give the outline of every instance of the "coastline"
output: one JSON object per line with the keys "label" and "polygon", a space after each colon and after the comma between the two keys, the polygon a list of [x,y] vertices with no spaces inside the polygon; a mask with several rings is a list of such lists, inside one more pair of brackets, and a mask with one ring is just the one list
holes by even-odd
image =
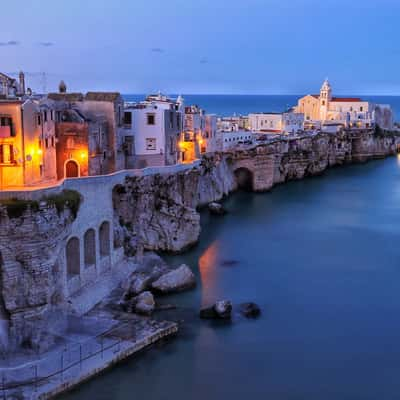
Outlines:
{"label": "coastline", "polygon": [[[194,166],[190,166],[176,173],[156,173],[143,176],[133,176],[125,173],[122,183],[113,182],[111,209],[114,213],[114,241],[118,238],[120,245],[118,252],[134,251],[138,255],[145,250],[182,252],[198,242],[200,231],[200,218],[197,209],[213,201],[219,201],[240,187],[240,180],[236,172],[245,168],[251,173],[246,175],[244,185],[251,185],[253,191],[265,191],[285,182],[321,174],[327,169],[334,166],[363,162],[376,158],[382,158],[397,153],[398,136],[375,137],[372,132],[363,132],[351,137],[347,135],[340,136],[323,134],[295,139],[288,141],[283,140],[252,148],[240,149],[230,153],[208,155]],[[99,202],[98,191],[91,195],[89,190],[83,193],[85,201],[75,220],[70,224],[69,215],[57,216],[50,206],[43,206],[39,211],[27,210],[24,215],[11,224],[11,219],[5,226],[12,230],[13,235],[18,234],[19,229],[25,232],[27,222],[34,227],[44,223],[41,214],[50,216],[54,220],[61,219],[61,243],[70,236],[75,224],[80,224],[87,208]],[[14,314],[16,327],[22,316],[26,321],[26,316],[20,312]],[[97,373],[103,367],[95,367],[93,373],[85,373],[85,379]],[[91,308],[90,302],[78,312],[82,315]],[[79,291],[86,291],[90,296],[91,286],[82,286]],[[65,297],[56,309],[65,310]],[[75,294],[73,291],[68,297],[74,301]],[[6,210],[3,208],[3,217],[7,220]],[[44,287],[40,281],[42,290],[49,290],[48,286]],[[44,239],[37,244],[40,250]],[[79,383],[79,379],[73,381],[73,385]],[[49,304],[48,309],[54,309],[53,305]],[[106,362],[105,367],[115,362]],[[115,361],[126,357],[121,355]],[[130,349],[125,356],[132,354]]]}

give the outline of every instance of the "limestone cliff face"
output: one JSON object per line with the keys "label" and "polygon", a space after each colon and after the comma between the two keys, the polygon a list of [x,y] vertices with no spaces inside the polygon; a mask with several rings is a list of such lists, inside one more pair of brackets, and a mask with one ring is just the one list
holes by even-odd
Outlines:
{"label": "limestone cliff face", "polygon": [[30,327],[40,315],[50,310],[52,306],[63,305],[64,297],[62,282],[63,267],[61,268],[65,242],[73,217],[69,209],[59,214],[56,207],[41,203],[38,210],[27,209],[21,216],[10,218],[5,207],[0,208],[0,255],[0,286],[1,310],[4,318],[9,319],[10,323],[10,338],[13,346],[32,338],[32,331]]}
{"label": "limestone cliff face", "polygon": [[121,226],[123,227],[126,250],[135,252],[137,248],[175,252],[181,251],[197,242],[200,232],[200,217],[196,208],[212,201],[220,199],[234,189],[235,181],[232,173],[225,160],[220,155],[208,158],[204,158],[200,166],[187,171],[167,174],[159,174],[141,177],[127,177],[124,184],[116,186],[113,191],[113,201],[116,217],[114,221],[116,236],[121,237]]}

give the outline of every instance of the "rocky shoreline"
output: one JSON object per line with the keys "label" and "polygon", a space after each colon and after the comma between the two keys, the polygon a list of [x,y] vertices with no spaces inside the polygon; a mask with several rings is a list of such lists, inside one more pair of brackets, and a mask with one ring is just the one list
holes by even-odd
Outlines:
{"label": "rocky shoreline", "polygon": [[[24,345],[43,354],[48,351],[42,343],[54,344],[49,339],[45,316],[50,313],[61,315],[92,316],[94,311],[114,321],[138,313],[151,324],[149,316],[157,310],[175,307],[172,305],[158,305],[159,295],[193,288],[195,284],[193,273],[186,265],[171,270],[158,256],[148,255],[148,251],[176,253],[183,252],[198,242],[200,231],[200,208],[209,207],[209,212],[219,217],[226,212],[220,205],[221,200],[240,187],[255,191],[267,191],[277,184],[321,174],[329,167],[361,162],[396,154],[400,140],[394,132],[380,137],[370,130],[342,132],[335,135],[324,133],[289,139],[283,139],[250,148],[239,148],[233,152],[205,155],[199,163],[186,169],[175,172],[134,175],[127,174],[122,181],[112,185],[112,199],[110,212],[113,216],[111,229],[113,241],[112,245],[117,254],[124,254],[124,265],[135,258],[137,265],[129,274],[120,274],[118,287],[109,298],[107,294],[112,285],[104,286],[104,274],[95,279],[84,281],[85,276],[79,276],[80,288],[76,290],[66,276],[66,243],[80,224],[87,222],[85,204],[87,193],[82,192],[83,206],[74,216],[69,209],[57,210],[54,205],[41,202],[37,208],[27,207],[19,216],[10,216],[6,206],[0,206],[0,248],[1,254],[0,289],[2,312],[7,318],[14,347]],[[226,317],[233,308],[226,302],[211,305],[206,317]],[[248,303],[240,307],[244,315],[256,316],[260,311],[255,304]],[[110,191],[95,192],[94,199],[109,198]],[[111,277],[116,266],[123,266],[119,260],[107,272]],[[55,327],[65,330],[65,321],[57,322]],[[103,300],[92,305],[93,298]],[[98,304],[89,314],[85,311]],[[82,299],[87,302],[84,307],[80,304]]]}

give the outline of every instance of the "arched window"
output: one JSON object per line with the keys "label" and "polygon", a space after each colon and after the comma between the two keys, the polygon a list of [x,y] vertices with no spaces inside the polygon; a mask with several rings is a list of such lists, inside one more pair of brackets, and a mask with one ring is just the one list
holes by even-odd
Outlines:
{"label": "arched window", "polygon": [[80,245],[79,240],[77,237],[70,238],[67,243],[66,250],[67,275],[68,278],[72,278],[72,277],[80,274]]}
{"label": "arched window", "polygon": [[106,221],[101,224],[99,231],[100,249],[100,254],[102,257],[111,255],[110,254],[110,226],[109,222]]}
{"label": "arched window", "polygon": [[95,235],[95,231],[94,229],[90,229],[88,230],[87,230],[84,236],[84,259],[85,265],[86,267],[97,264],[96,263],[96,248]]}

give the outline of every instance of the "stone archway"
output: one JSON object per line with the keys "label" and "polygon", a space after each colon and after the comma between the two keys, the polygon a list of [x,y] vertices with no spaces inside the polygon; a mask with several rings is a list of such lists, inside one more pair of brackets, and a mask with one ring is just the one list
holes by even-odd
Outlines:
{"label": "stone archway", "polygon": [[67,272],[67,276],[69,279],[75,276],[80,274],[80,243],[78,237],[73,237],[68,240],[66,247],[66,256]]}
{"label": "stone archway", "polygon": [[253,182],[253,173],[249,169],[244,167],[240,167],[234,171],[234,173],[239,190],[240,189],[248,191],[253,191],[254,187]]}
{"label": "stone archway", "polygon": [[64,167],[64,174],[65,178],[69,178],[78,177],[80,176],[80,170],[79,163],[76,161],[72,159],[70,159],[66,161]]}
{"label": "stone archway", "polygon": [[110,224],[108,221],[104,221],[101,225],[99,229],[100,253],[101,257],[105,257],[110,255],[110,243],[111,245],[110,236]]}
{"label": "stone archway", "polygon": [[85,267],[88,267],[96,264],[96,245],[95,230],[93,229],[88,229],[85,234],[84,237],[84,259]]}

